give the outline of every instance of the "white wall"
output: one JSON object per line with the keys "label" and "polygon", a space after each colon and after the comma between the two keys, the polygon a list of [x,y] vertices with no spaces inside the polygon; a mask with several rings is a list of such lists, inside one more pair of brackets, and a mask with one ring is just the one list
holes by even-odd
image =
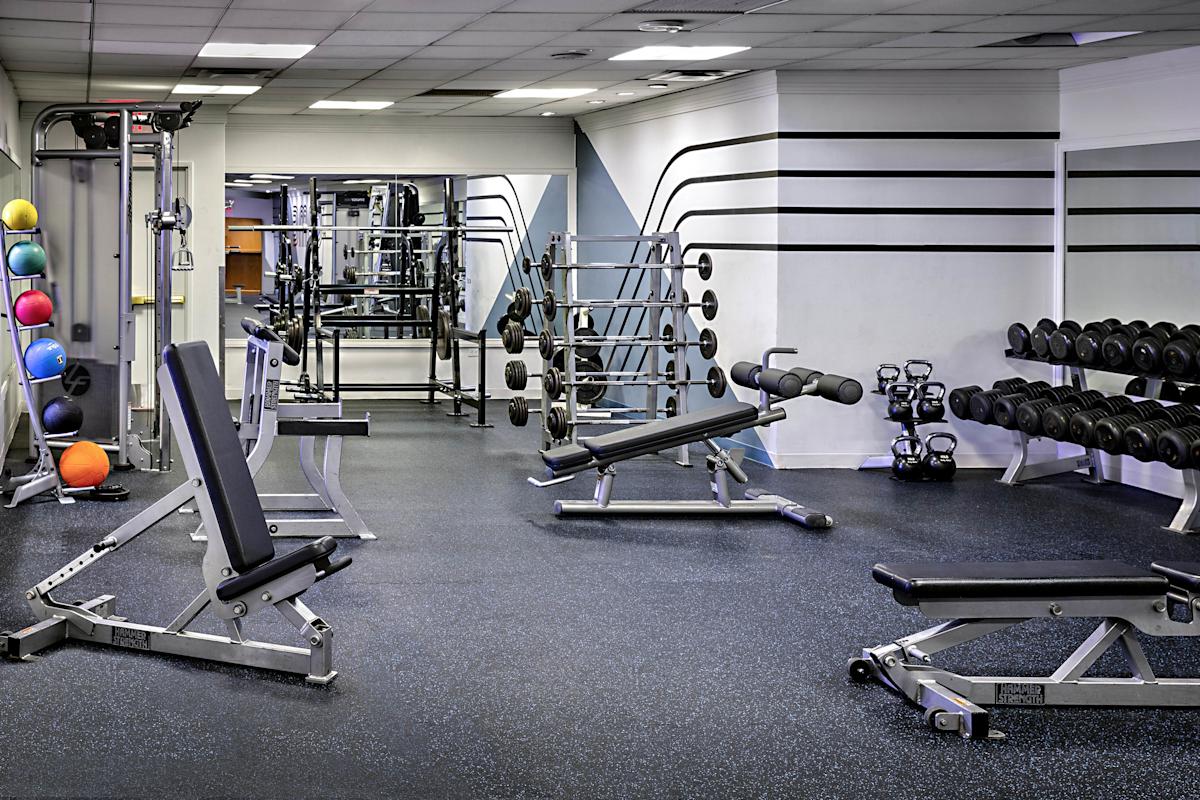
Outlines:
{"label": "white wall", "polygon": [[[0,67],[0,207],[21,194],[21,178],[22,154],[25,149],[20,134],[19,104],[13,87],[6,73]],[[4,458],[19,416],[19,384],[14,367],[14,360],[9,346],[7,329],[0,328],[3,332],[4,342],[0,344],[0,463]]]}

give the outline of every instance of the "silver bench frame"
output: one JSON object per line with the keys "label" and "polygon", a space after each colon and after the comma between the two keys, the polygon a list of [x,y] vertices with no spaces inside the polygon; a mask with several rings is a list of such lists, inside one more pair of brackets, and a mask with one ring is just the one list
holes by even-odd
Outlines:
{"label": "silver bench frame", "polygon": [[[178,442],[189,480],[113,531],[88,550],[25,593],[37,623],[6,637],[8,656],[27,661],[43,648],[67,640],[87,642],[304,675],[309,683],[326,684],[334,679],[332,628],[304,605],[298,597],[320,578],[316,565],[307,564],[229,601],[217,599],[217,587],[234,573],[222,536],[210,537],[201,566],[205,587],[166,627],[131,622],[115,614],[116,598],[108,593],[79,604],[57,601],[50,593],[131,541],[187,502],[194,502],[203,521],[216,530],[216,517],[190,436],[180,434]],[[273,606],[299,633],[309,646],[298,647],[246,639],[243,626],[246,616]],[[188,428],[172,381],[164,365],[158,369],[159,390],[175,429],[183,434]],[[210,607],[226,628],[229,636],[218,636],[186,629],[200,614]]]}
{"label": "silver bench frame", "polygon": [[[1172,585],[1164,595],[1116,596],[1048,596],[1043,598],[935,600],[919,602],[916,607],[930,618],[950,620],[878,647],[862,649],[862,656],[849,661],[850,678],[859,682],[873,678],[903,695],[923,710],[926,722],[937,730],[958,732],[963,738],[1000,739],[1005,735],[991,727],[986,706],[1103,706],[1200,707],[1200,678],[1157,678],[1134,634],[1138,631],[1151,636],[1200,636],[1200,595]],[[1031,677],[963,675],[933,666],[931,657],[943,650],[1041,618],[1101,618],[1097,627],[1051,675]],[[1131,675],[1125,677],[1087,677],[1083,676],[1106,652],[1115,647],[1121,652]],[[1171,603],[1185,604],[1191,616],[1188,622],[1173,621],[1168,615]]]}

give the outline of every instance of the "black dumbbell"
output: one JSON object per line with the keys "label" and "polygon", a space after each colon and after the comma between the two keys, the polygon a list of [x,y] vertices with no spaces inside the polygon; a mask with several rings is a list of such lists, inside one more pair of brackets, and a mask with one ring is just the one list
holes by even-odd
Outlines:
{"label": "black dumbbell", "polygon": [[1102,364],[1104,360],[1103,351],[1103,342],[1121,324],[1119,320],[1111,318],[1103,321],[1086,326],[1084,330],[1076,336],[1073,343],[1074,357],[1081,364],[1093,366]]}
{"label": "black dumbbell", "polygon": [[1082,331],[1082,326],[1073,320],[1064,320],[1052,329],[1039,326],[1032,331],[1030,337],[1031,347],[1035,355],[1042,358],[1050,358],[1050,338],[1055,331],[1062,329],[1071,330],[1075,335]]}
{"label": "black dumbbell", "polygon": [[[1032,350],[1031,334],[1029,328],[1023,323],[1017,322],[1010,325],[1007,332],[1007,339],[1010,347],[1015,355],[1028,355]],[[1042,329],[1049,332],[1053,332],[1057,326],[1053,320],[1043,318],[1035,325],[1035,329]]]}
{"label": "black dumbbell", "polygon": [[1168,373],[1177,376],[1184,376],[1197,372],[1197,353],[1200,353],[1200,326],[1193,324],[1189,324],[1178,330],[1171,340],[1163,349],[1161,359],[1162,365]]}
{"label": "black dumbbell", "polygon": [[1030,400],[1018,406],[1016,413],[1017,428],[1028,435],[1036,437],[1050,434],[1046,432],[1043,420],[1048,412],[1053,411],[1058,424],[1057,429],[1051,422],[1051,428],[1061,435],[1066,431],[1071,415],[1082,410],[1089,404],[1103,399],[1104,395],[1098,391],[1089,391],[1081,392],[1075,391],[1060,400],[1051,399],[1044,396],[1035,400]]}
{"label": "black dumbbell", "polygon": [[1200,464],[1200,425],[1188,425],[1169,429],[1160,433],[1156,440],[1156,449],[1159,460],[1176,469],[1193,468]]}
{"label": "black dumbbell", "polygon": [[1111,332],[1111,326],[1105,321],[1095,321],[1087,324],[1082,331],[1077,331],[1064,325],[1059,327],[1050,335],[1049,342],[1050,356],[1056,360],[1063,361],[1075,361],[1077,357],[1077,339],[1085,333],[1089,333],[1093,337],[1098,337],[1100,341]]}
{"label": "black dumbbell", "polygon": [[895,364],[886,363],[878,366],[876,373],[878,391],[882,393],[886,392],[887,386],[892,383],[898,380],[901,374],[901,370],[899,366]]}
{"label": "black dumbbell", "polygon": [[1180,401],[1191,405],[1200,405],[1200,385],[1190,385],[1182,390]]}
{"label": "black dumbbell", "polygon": [[953,390],[949,394],[949,404],[951,412],[959,419],[968,420],[972,419],[970,412],[970,398],[975,394],[983,391],[981,387],[976,384],[971,386],[959,387]]}
{"label": "black dumbbell", "polygon": [[970,398],[971,415],[974,420],[983,424],[992,424],[994,420],[994,403],[1002,397],[1015,396],[1021,401],[1028,399],[1034,399],[1043,391],[1051,388],[1047,382],[1041,381],[1023,383],[1012,390],[998,389],[977,393]]}
{"label": "black dumbbell", "polygon": [[1119,414],[1134,403],[1130,399],[1122,395],[1107,397],[1076,413],[1070,417],[1069,426],[1069,440],[1086,447],[1091,447],[1094,441],[1095,425],[1105,418]]}
{"label": "black dumbbell", "polygon": [[1124,445],[1124,433],[1129,426],[1153,418],[1155,414],[1163,409],[1162,404],[1155,400],[1144,400],[1133,404],[1122,410],[1120,414],[1103,418],[1096,423],[1093,434],[1093,440],[1096,446],[1108,453],[1118,455],[1122,453]]}
{"label": "black dumbbell", "polygon": [[1048,400],[1050,405],[1061,403],[1077,391],[1073,386],[1059,386],[1043,390],[1032,397],[1021,393],[1015,393],[998,398],[993,404],[993,418],[996,424],[1008,430],[1015,430],[1019,428],[1018,415],[1020,407],[1030,402]]}
{"label": "black dumbbell", "polygon": [[[545,414],[546,429],[554,440],[566,439],[570,432],[570,425],[566,409],[560,406],[553,406]],[[515,426],[524,427],[528,422],[530,416],[544,413],[540,409],[530,409],[525,398],[519,396],[511,399],[508,406],[508,416],[511,423]]]}
{"label": "black dumbbell", "polygon": [[1088,390],[1074,395],[1066,401],[1059,405],[1050,407],[1043,412],[1040,422],[1043,435],[1056,441],[1070,441],[1070,422],[1075,414],[1089,409],[1096,404],[1107,400],[1103,393],[1095,390]]}
{"label": "black dumbbell", "polygon": [[[1178,402],[1182,401],[1183,394],[1178,385],[1169,381],[1163,381],[1160,386],[1157,399],[1170,402]],[[1124,390],[1124,394],[1132,396],[1143,397],[1148,396],[1148,380],[1143,377],[1137,377],[1127,383]]]}
{"label": "black dumbbell", "polygon": [[1157,323],[1152,327],[1139,326],[1139,320],[1134,322],[1119,326],[1105,339],[1102,348],[1104,361],[1109,367],[1117,369],[1127,369],[1133,365],[1133,355],[1135,342],[1147,335],[1157,335],[1149,332],[1155,330],[1166,336],[1168,341],[1173,327],[1170,323]]}
{"label": "black dumbbell", "polygon": [[1144,332],[1135,340],[1131,354],[1131,360],[1135,368],[1148,373],[1156,373],[1161,370],[1163,350],[1171,340],[1173,334],[1167,328],[1155,326]]}
{"label": "black dumbbell", "polygon": [[919,419],[930,422],[943,420],[945,415],[945,402],[946,388],[943,382],[925,381],[916,386],[916,403],[913,408],[914,413]]}
{"label": "black dumbbell", "polygon": [[1151,462],[1158,458],[1157,440],[1161,434],[1173,428],[1186,427],[1200,423],[1200,415],[1194,407],[1179,405],[1166,408],[1152,419],[1136,423],[1126,428],[1124,435],[1124,451],[1143,462]]}

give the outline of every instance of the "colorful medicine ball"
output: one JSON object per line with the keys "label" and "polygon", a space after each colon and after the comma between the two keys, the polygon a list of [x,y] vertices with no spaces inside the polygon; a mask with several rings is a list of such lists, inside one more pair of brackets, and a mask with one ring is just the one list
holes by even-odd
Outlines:
{"label": "colorful medicine ball", "polygon": [[35,207],[25,199],[15,199],[8,202],[0,213],[0,218],[9,230],[30,230],[36,227],[38,219],[38,213]]}
{"label": "colorful medicine ball", "polygon": [[50,338],[42,338],[34,341],[25,349],[24,360],[27,371],[36,379],[48,378],[60,375],[66,368],[66,354],[61,344]]}
{"label": "colorful medicine ball", "polygon": [[83,427],[84,415],[80,406],[67,396],[61,396],[52,399],[44,405],[41,415],[43,428],[47,434],[61,434],[74,433]]}
{"label": "colorful medicine ball", "polygon": [[46,266],[46,255],[44,249],[34,241],[19,241],[11,246],[7,252],[8,268],[17,276],[31,276],[43,274]]}
{"label": "colorful medicine ball", "polygon": [[110,462],[107,453],[95,443],[86,441],[73,444],[64,451],[59,459],[58,468],[60,476],[67,485],[73,488],[82,488],[100,486],[107,477],[110,470]]}
{"label": "colorful medicine ball", "polygon": [[14,303],[14,313],[19,323],[28,326],[42,325],[50,321],[53,311],[53,305],[48,295],[38,290],[28,290],[19,294]]}

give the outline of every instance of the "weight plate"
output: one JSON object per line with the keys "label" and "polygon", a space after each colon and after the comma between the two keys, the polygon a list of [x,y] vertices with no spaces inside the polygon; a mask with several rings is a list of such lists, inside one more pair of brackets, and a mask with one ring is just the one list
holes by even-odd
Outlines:
{"label": "weight plate", "polygon": [[[439,312],[437,322],[437,333],[436,352],[439,359],[448,361],[451,357],[452,344],[451,340],[452,332],[452,318],[449,312],[443,310]],[[423,305],[420,309],[424,309]]]}
{"label": "weight plate", "polygon": [[550,254],[547,252],[542,255],[539,267],[540,274],[544,282],[548,284],[552,281],[554,266]]}
{"label": "weight plate", "polygon": [[706,382],[709,393],[713,398],[721,398],[727,389],[727,381],[723,370],[719,366],[714,366],[709,369]]}
{"label": "weight plate", "polygon": [[702,307],[702,314],[706,320],[711,321],[716,318],[718,311],[718,299],[716,293],[710,289],[706,289],[703,294],[701,299]]}
{"label": "weight plate", "polygon": [[713,266],[711,256],[706,252],[700,254],[698,261],[698,273],[700,278],[706,281],[711,278]]}
{"label": "weight plate", "polygon": [[587,360],[577,360],[575,366],[576,378],[578,382],[576,389],[576,399],[579,404],[588,405],[594,405],[599,402],[605,397],[608,387],[606,383],[598,382],[607,380],[605,375],[596,375],[589,377],[592,373],[602,373],[602,366]]}

